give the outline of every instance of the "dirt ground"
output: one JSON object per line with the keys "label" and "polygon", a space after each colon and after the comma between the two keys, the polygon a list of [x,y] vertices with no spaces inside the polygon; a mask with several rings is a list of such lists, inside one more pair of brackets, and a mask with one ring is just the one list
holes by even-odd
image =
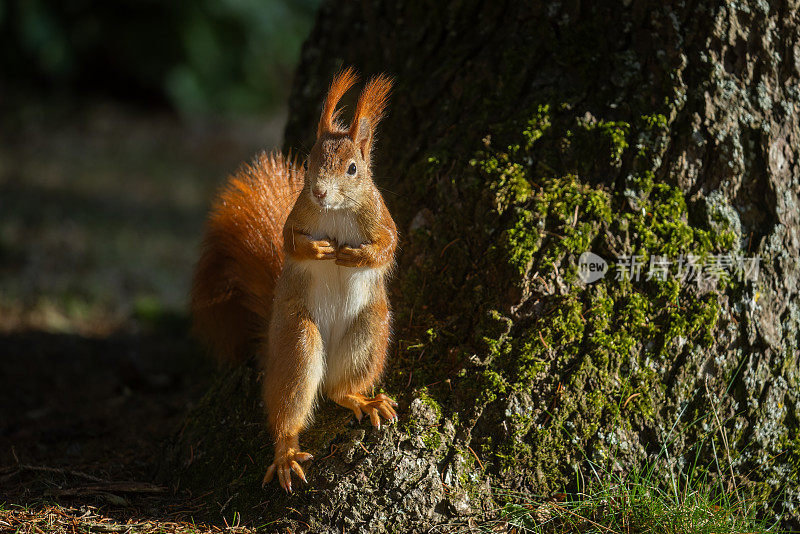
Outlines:
{"label": "dirt ground", "polygon": [[261,149],[271,149],[281,141],[283,114],[260,119],[185,121],[164,112],[148,112],[104,103],[76,108],[43,103],[3,104],[0,116],[0,393],[0,531],[125,531],[113,523],[135,524],[134,531],[224,529],[231,525],[192,525],[197,496],[175,493],[160,471],[164,444],[178,431],[186,411],[201,397],[216,369],[189,337],[185,304],[192,269],[210,196],[230,172]]}

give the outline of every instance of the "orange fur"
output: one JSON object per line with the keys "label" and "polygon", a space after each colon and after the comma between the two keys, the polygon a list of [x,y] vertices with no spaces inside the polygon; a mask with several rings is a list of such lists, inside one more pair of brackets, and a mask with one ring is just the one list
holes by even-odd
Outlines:
{"label": "orange fur", "polygon": [[370,154],[376,126],[382,117],[392,82],[384,74],[371,79],[359,97],[352,127],[345,129],[337,123],[339,99],[356,82],[355,72],[348,67],[334,78],[325,100],[318,127],[317,140],[309,155],[305,173],[278,155],[262,155],[231,178],[214,203],[192,289],[192,308],[196,330],[222,359],[235,362],[257,354],[263,372],[262,394],[275,444],[275,458],[264,478],[265,484],[277,475],[281,485],[291,492],[292,473],[306,481],[300,463],[312,457],[299,449],[299,434],[310,421],[317,396],[322,393],[360,417],[366,412],[373,425],[380,427],[381,419],[396,420],[395,402],[383,394],[371,399],[364,396],[381,377],[385,365],[390,334],[390,315],[386,287],[397,244],[397,228],[372,177]]}
{"label": "orange fur", "polygon": [[282,269],[284,258],[281,236],[286,219],[302,186],[302,173],[291,159],[285,159],[278,153],[261,153],[251,164],[242,166],[221,191],[213,205],[207,225],[201,256],[196,267],[191,294],[191,304],[195,331],[207,344],[220,360],[234,363],[242,361],[252,355],[252,346],[257,333],[266,329],[269,318],[274,287]]}
{"label": "orange fur", "polygon": [[365,87],[360,94],[353,120],[350,127],[349,135],[351,139],[356,140],[359,127],[359,123],[363,120],[369,120],[369,129],[373,132],[382,118],[390,95],[393,83],[392,79],[384,74],[380,74],[370,79]]}
{"label": "orange fur", "polygon": [[352,123],[349,130],[348,135],[359,148],[365,161],[370,162],[372,147],[374,143],[374,135],[378,124],[383,117],[384,112],[393,83],[392,79],[383,74],[371,78],[360,95]]}
{"label": "orange fur", "polygon": [[357,80],[357,76],[353,68],[349,67],[336,75],[331,84],[325,100],[317,131],[317,138],[321,137],[325,133],[334,133],[339,131],[339,127],[336,123],[339,113],[336,107],[343,96]]}

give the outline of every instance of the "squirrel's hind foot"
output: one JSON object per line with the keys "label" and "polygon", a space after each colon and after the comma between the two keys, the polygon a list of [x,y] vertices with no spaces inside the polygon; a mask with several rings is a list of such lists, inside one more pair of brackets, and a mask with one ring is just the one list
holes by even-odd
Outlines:
{"label": "squirrel's hind foot", "polygon": [[288,448],[283,452],[277,447],[274,461],[267,470],[262,482],[262,487],[265,487],[274,477],[277,472],[279,484],[288,493],[292,493],[292,471],[305,483],[307,482],[304,472],[299,463],[305,462],[314,458],[310,453],[302,452],[293,448]]}
{"label": "squirrel's hind foot", "polygon": [[384,394],[380,394],[372,398],[367,398],[366,396],[358,394],[350,394],[341,399],[335,401],[340,405],[353,411],[357,419],[361,421],[364,413],[368,414],[372,425],[378,429],[381,429],[381,416],[389,423],[397,422],[398,417],[395,408],[398,405],[396,401]]}

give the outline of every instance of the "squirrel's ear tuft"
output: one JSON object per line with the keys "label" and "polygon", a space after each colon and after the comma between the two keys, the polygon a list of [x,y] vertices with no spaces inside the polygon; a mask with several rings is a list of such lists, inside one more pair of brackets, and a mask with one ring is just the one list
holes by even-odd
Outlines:
{"label": "squirrel's ear tuft", "polygon": [[357,75],[352,67],[348,68],[339,72],[332,81],[325,100],[318,127],[317,135],[318,139],[324,132],[333,132],[337,130],[335,123],[339,113],[336,107],[340,99],[357,80]]}
{"label": "squirrel's ear tuft", "polygon": [[370,79],[359,97],[353,121],[350,128],[349,137],[360,147],[364,161],[368,161],[376,128],[382,118],[394,80],[385,74],[381,74]]}

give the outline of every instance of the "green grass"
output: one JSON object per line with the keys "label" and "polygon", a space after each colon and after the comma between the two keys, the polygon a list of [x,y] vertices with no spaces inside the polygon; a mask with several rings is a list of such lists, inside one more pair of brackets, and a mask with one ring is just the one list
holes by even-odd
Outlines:
{"label": "green grass", "polygon": [[744,485],[737,485],[737,478],[729,471],[733,455],[729,448],[725,427],[715,409],[689,424],[687,428],[708,420],[716,430],[706,438],[711,444],[714,456],[702,463],[697,456],[685,472],[670,472],[662,461],[668,459],[671,444],[686,428],[678,430],[678,420],[671,428],[654,464],[623,474],[612,466],[619,466],[615,454],[602,465],[592,461],[584,450],[583,458],[592,474],[590,479],[580,477],[575,480],[573,493],[558,493],[545,497],[495,488],[493,492],[498,508],[498,518],[487,525],[492,532],[501,527],[503,532],[542,534],[754,534],[780,532],[780,519],[772,514],[772,523],[767,516],[776,506],[757,497]]}
{"label": "green grass", "polygon": [[596,480],[590,481],[585,489],[573,494],[557,494],[546,499],[515,492],[494,491],[497,497],[505,501],[498,520],[493,523],[493,527],[504,524],[508,532],[547,534],[592,533],[717,534],[731,534],[775,532],[767,522],[757,517],[757,511],[762,503],[741,501],[722,488],[707,481],[697,482],[687,481],[682,488],[665,489],[654,480],[652,471],[647,470],[640,473],[631,473],[625,476],[608,473],[596,474]]}

